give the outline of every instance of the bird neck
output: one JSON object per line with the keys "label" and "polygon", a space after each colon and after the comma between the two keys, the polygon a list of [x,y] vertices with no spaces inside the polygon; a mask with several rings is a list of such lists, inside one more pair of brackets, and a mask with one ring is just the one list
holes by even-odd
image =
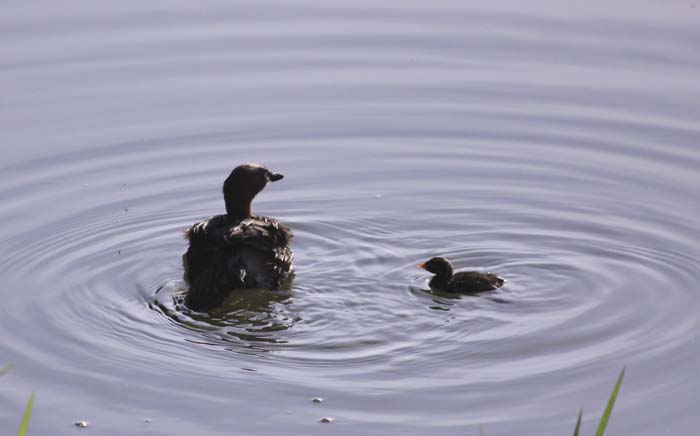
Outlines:
{"label": "bird neck", "polygon": [[444,267],[432,278],[430,282],[430,286],[434,288],[445,288],[451,279],[453,275],[453,271],[452,267],[449,263],[444,265]]}
{"label": "bird neck", "polygon": [[429,285],[431,288],[438,289],[444,289],[447,285],[452,277],[452,273],[441,273],[443,274],[436,275],[430,280]]}
{"label": "bird neck", "polygon": [[252,198],[247,198],[240,196],[229,196],[225,197],[226,211],[229,218],[243,219],[251,217],[251,204]]}

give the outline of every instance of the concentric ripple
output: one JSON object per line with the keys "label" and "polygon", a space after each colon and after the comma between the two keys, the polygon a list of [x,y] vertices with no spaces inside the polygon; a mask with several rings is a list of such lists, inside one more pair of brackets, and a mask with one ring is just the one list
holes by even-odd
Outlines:
{"label": "concentric ripple", "polygon": [[[541,13],[471,6],[386,3],[382,6],[206,3],[201,9],[177,2],[168,8],[124,2],[109,6],[81,5],[52,12],[37,6],[11,6],[13,21],[0,17],[0,86],[4,89],[0,120],[5,138],[0,173],[0,269],[3,281],[0,315],[0,364],[11,361],[16,369],[2,379],[0,427],[13,428],[27,391],[40,393],[31,426],[39,434],[69,434],[71,421],[86,419],[102,434],[278,434],[325,434],[329,428],[315,424],[324,416],[334,417],[332,430],[341,434],[454,435],[476,433],[481,423],[489,434],[559,434],[569,431],[580,406],[593,421],[621,367],[629,368],[614,422],[619,434],[656,434],[651,420],[670,423],[668,430],[685,435],[699,423],[691,409],[700,386],[696,376],[700,257],[696,187],[700,179],[700,89],[697,80],[700,32],[671,10],[610,11],[610,17],[570,16],[555,5]],[[287,176],[264,190],[254,203],[255,212],[279,218],[293,229],[296,274],[288,290],[240,292],[212,313],[195,313],[182,306],[184,231],[191,223],[222,211],[221,182],[233,165],[256,160]],[[457,268],[497,272],[508,281],[501,289],[474,297],[430,291],[427,274],[415,265],[437,254],[449,257]]]}

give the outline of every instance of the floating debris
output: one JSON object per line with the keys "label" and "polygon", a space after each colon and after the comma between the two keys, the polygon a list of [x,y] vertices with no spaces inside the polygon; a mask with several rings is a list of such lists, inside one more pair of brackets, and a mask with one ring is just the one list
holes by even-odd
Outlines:
{"label": "floating debris", "polygon": [[74,427],[81,428],[85,428],[89,426],[88,422],[84,421],[75,421],[73,424]]}
{"label": "floating debris", "polygon": [[334,418],[328,417],[324,417],[320,419],[321,424],[322,423],[332,423],[334,420]]}
{"label": "floating debris", "polygon": [[314,403],[321,403],[323,402],[323,398],[317,397],[315,398],[313,398],[312,401]]}

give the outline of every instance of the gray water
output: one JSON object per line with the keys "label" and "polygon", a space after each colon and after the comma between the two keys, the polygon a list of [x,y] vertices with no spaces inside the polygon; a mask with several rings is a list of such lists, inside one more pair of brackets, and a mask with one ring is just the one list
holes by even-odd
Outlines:
{"label": "gray water", "polygon": [[[608,432],[617,435],[693,434],[700,423],[699,341],[700,217],[697,194],[700,177],[700,9],[697,1],[575,2],[350,2],[128,2],[5,2],[0,19],[0,298],[0,364],[13,363],[13,370],[0,379],[0,429],[14,435],[30,391],[38,393],[29,434],[160,435],[477,435],[482,424],[486,435],[571,435],[579,407],[584,409],[584,434],[592,434],[619,371],[628,368]],[[274,216],[293,228],[296,278],[287,292],[243,292],[224,309],[209,315],[189,313],[175,302],[183,290],[181,256],[187,246],[181,232],[191,223],[222,211],[221,183],[233,166],[253,160],[287,176],[266,188],[253,204],[255,213]],[[502,289],[475,298],[427,293],[427,275],[415,265],[434,255],[448,255],[458,268],[496,271],[509,281]],[[76,419],[90,422],[85,430],[71,428]]]}

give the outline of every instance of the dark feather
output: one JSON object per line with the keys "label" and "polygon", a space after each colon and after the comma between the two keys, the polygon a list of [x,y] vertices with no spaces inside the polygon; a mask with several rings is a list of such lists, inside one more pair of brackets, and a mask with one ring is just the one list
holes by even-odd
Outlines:
{"label": "dark feather", "polygon": [[183,258],[185,270],[185,278],[190,284],[190,289],[185,301],[188,306],[196,310],[205,310],[221,304],[233,289],[248,288],[279,288],[292,271],[293,255],[289,246],[292,236],[291,230],[274,219],[267,217],[253,217],[230,220],[227,215],[218,215],[204,221],[196,223],[186,231],[186,237],[189,241],[189,247]]}
{"label": "dark feather", "polygon": [[504,280],[494,274],[471,271],[469,272],[461,272],[454,274],[447,284],[447,291],[456,292],[481,292],[495,289],[503,285]]}

